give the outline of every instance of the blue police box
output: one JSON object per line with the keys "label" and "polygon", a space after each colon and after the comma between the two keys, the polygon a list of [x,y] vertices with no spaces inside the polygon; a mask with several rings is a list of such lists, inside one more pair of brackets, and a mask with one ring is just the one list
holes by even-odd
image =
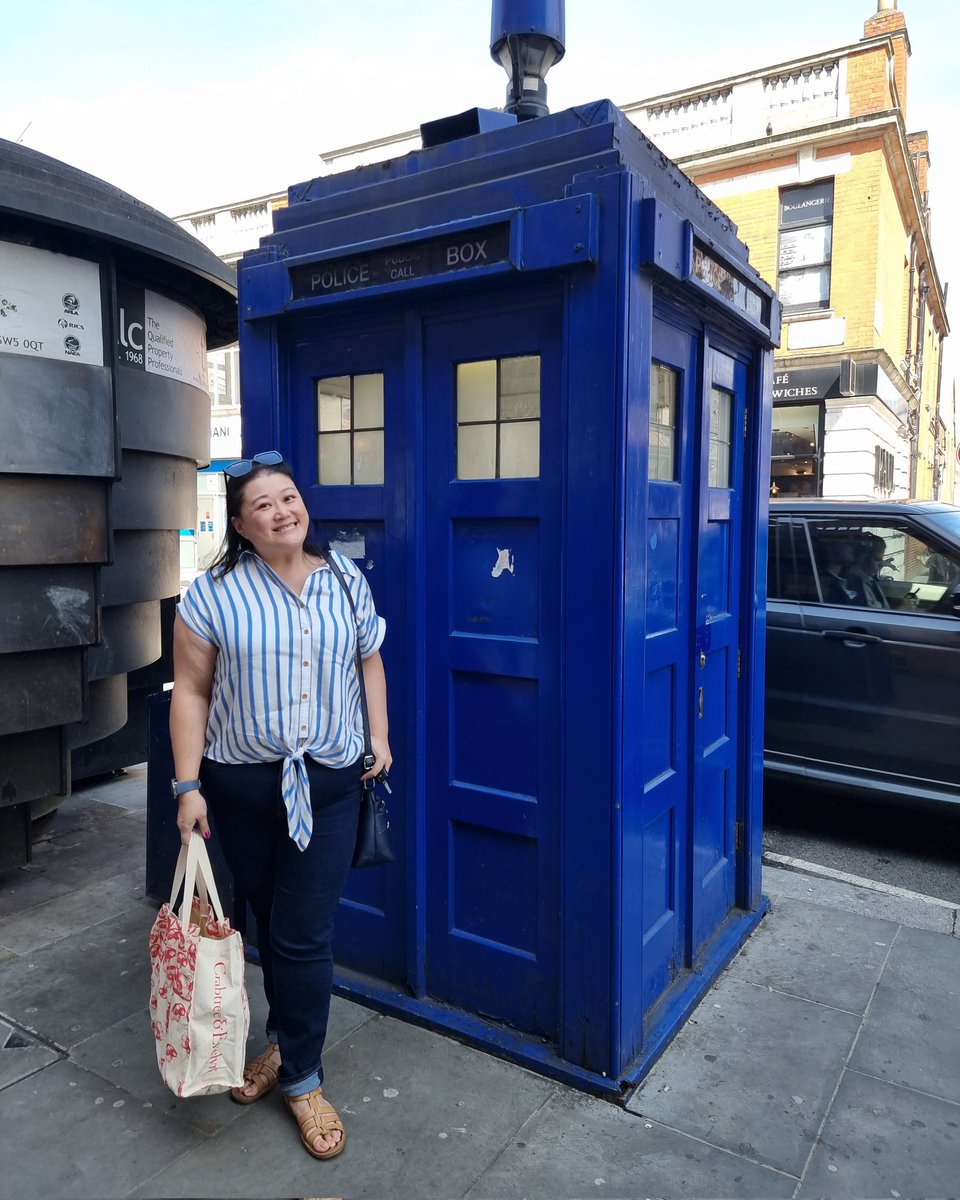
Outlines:
{"label": "blue police box", "polygon": [[318,533],[363,568],[388,629],[383,651],[389,690],[395,865],[353,873],[340,912],[336,944],[339,991],[364,1003],[424,1023],[591,1091],[615,1094],[638,1081],[760,918],[763,632],[772,348],[779,336],[779,308],[728,219],[607,100],[532,120],[476,111],[425,127],[423,151],[294,186],[268,237],[239,263],[244,453],[279,447],[294,467]]}

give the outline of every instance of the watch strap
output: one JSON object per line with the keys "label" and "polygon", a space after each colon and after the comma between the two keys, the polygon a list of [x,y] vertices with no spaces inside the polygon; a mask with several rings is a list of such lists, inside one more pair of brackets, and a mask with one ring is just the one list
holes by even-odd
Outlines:
{"label": "watch strap", "polygon": [[175,796],[178,797],[190,791],[200,789],[200,782],[198,778],[195,780],[181,782],[173,780],[173,791]]}

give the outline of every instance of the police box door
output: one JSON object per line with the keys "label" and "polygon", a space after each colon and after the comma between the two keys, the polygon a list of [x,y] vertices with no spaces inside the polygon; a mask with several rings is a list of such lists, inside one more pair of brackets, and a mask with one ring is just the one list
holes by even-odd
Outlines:
{"label": "police box door", "polygon": [[696,534],[696,596],[693,677],[693,730],[691,906],[690,921],[692,958],[719,926],[735,902],[738,842],[736,833],[745,764],[740,762],[743,712],[740,684],[741,607],[745,593],[741,577],[743,526],[742,522],[747,370],[744,362],[711,344],[707,334],[703,355],[704,368],[695,464],[699,499]]}
{"label": "police box door", "polygon": [[548,1037],[556,1036],[558,1020],[559,615],[560,515],[560,306],[554,297],[533,309],[486,302],[481,309],[426,320],[424,374],[425,450],[425,808],[426,990],[431,997]]}

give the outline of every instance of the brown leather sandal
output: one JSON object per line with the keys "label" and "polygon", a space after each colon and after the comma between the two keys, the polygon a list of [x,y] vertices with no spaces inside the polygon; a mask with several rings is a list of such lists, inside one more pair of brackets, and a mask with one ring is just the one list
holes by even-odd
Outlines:
{"label": "brown leather sandal", "polygon": [[278,1049],[276,1044],[269,1044],[265,1050],[245,1065],[243,1074],[245,1082],[244,1086],[253,1083],[259,1090],[252,1096],[244,1094],[242,1087],[232,1088],[230,1092],[231,1099],[240,1104],[254,1103],[267,1095],[276,1087],[278,1080],[278,1071],[269,1061]]}
{"label": "brown leather sandal", "polygon": [[[323,1096],[320,1087],[300,1096],[283,1096],[283,1104],[297,1122],[301,1141],[305,1149],[314,1157],[321,1160],[335,1157],[343,1151],[346,1140],[346,1132],[339,1116],[334,1108]],[[319,1151],[315,1149],[313,1144],[318,1135],[327,1138],[334,1132],[341,1132],[341,1140],[329,1150]],[[291,1105],[292,1100],[306,1100],[309,1104],[309,1111],[301,1115],[295,1113]]]}

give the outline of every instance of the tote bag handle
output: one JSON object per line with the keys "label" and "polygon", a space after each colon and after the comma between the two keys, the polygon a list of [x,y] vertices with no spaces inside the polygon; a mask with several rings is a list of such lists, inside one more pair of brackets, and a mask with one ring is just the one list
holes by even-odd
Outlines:
{"label": "tote bag handle", "polygon": [[199,833],[194,829],[188,846],[182,846],[176,866],[170,900],[170,909],[174,910],[181,883],[185,887],[179,915],[181,922],[186,925],[190,923],[190,911],[195,890],[199,892],[201,904],[202,924],[206,924],[205,915],[208,897],[218,921],[224,921],[224,914],[214,878],[205,842]]}

